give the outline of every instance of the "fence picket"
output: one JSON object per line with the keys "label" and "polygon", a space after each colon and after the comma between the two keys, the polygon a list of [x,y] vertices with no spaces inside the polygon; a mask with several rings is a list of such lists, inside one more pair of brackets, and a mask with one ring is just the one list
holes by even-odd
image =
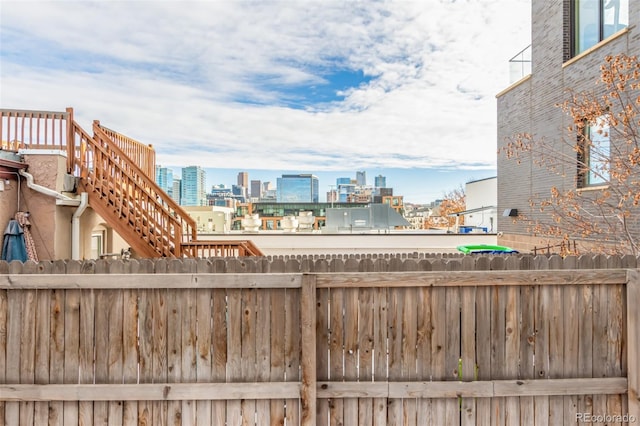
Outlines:
{"label": "fence picket", "polygon": [[[325,382],[329,381],[329,365],[328,361],[330,332],[329,327],[329,289],[316,289],[316,359],[317,363],[316,368],[316,379],[320,382]],[[324,425],[329,423],[329,400],[326,398],[319,398],[316,405],[318,413],[316,418],[317,424]],[[325,261],[323,264],[316,263],[316,271],[320,265],[329,266]],[[272,294],[275,298],[277,290],[272,290]]]}
{"label": "fence picket", "polygon": [[[461,339],[460,306],[460,287],[446,287],[446,297],[445,320],[446,324],[445,369],[445,380],[460,380],[460,363],[461,355],[460,351]],[[460,424],[460,399],[449,398],[445,400],[445,415],[447,425],[456,425]],[[451,266],[455,268],[461,268],[460,262],[452,262]]]}
{"label": "fence picket", "polygon": [[[373,322],[373,347],[374,345],[373,372],[375,381],[382,382],[388,380],[387,367],[388,339],[388,293],[386,288],[370,289],[373,293],[373,300],[375,308]],[[373,426],[381,426],[387,424],[387,411],[388,407],[386,398],[373,398]],[[373,266],[377,268],[381,267],[384,268],[384,263],[376,261]]]}
{"label": "fence picket", "polygon": [[[7,355],[7,331],[6,326],[8,323],[8,295],[9,291],[4,289],[0,289],[0,330],[5,331],[0,333],[0,383],[9,383],[6,377]],[[5,424],[6,416],[5,418],[6,406],[5,401],[0,401],[0,424]],[[8,266],[6,261],[0,261],[0,272],[4,265]],[[42,404],[36,406],[36,415],[44,410],[37,410]],[[38,383],[46,383],[43,378],[43,381],[38,380]],[[48,368],[46,372],[47,376],[46,379],[48,382]],[[45,401],[46,406],[48,409],[48,405]],[[46,313],[48,313],[48,307]]]}
{"label": "fence picket", "polygon": [[[144,289],[139,292],[138,312],[139,332],[139,383],[144,384],[153,383],[153,325],[154,320],[153,311],[152,290]],[[153,420],[153,402],[142,400],[138,402],[138,420],[141,425],[151,425]]]}
{"label": "fence picket", "polygon": [[[108,360],[107,370],[108,378],[108,383],[113,383],[115,384],[123,382],[123,331],[124,313],[123,291],[118,289],[113,290],[108,290],[107,298],[108,304],[108,324],[105,330],[108,334],[108,350],[107,348]],[[109,425],[118,425],[122,424],[123,418],[123,405],[121,401],[110,401],[108,404],[108,421]]]}
{"label": "fence picket", "polygon": [[[605,372],[606,377],[620,377],[627,374],[626,368],[625,357],[620,356],[624,351],[623,347],[625,338],[624,321],[626,317],[623,300],[623,287],[615,284],[609,293],[608,305],[607,326],[608,343],[607,348],[607,360]],[[628,413],[623,411],[623,403],[620,395],[609,395],[607,398],[607,413],[614,416],[621,416]],[[616,424],[620,425],[623,423],[614,421],[612,424]]]}
{"label": "fence picket", "polygon": [[[243,380],[253,382],[257,380],[257,372],[256,368],[257,354],[256,340],[258,332],[264,332],[256,330],[256,310],[257,298],[255,289],[243,289],[241,292],[241,308],[242,312],[241,335],[241,353],[240,374]],[[256,401],[244,399],[241,404],[242,410],[243,424],[253,423],[256,409]]]}
{"label": "fence picket", "polygon": [[[331,381],[340,381],[344,380],[343,362],[344,358],[344,324],[343,317],[344,295],[344,289],[330,289],[330,342],[329,346],[330,354],[330,369],[329,376]],[[329,404],[330,410],[330,424],[344,424],[344,414],[343,401],[341,398],[331,399]]]}
{"label": "fence picket", "polygon": [[[151,358],[152,364],[151,368],[153,380],[159,383],[168,383],[168,323],[169,319],[168,302],[170,295],[168,289],[153,289],[151,294],[152,324],[153,333],[152,342],[152,354]],[[152,424],[167,424],[168,408],[168,401],[154,401],[152,404]],[[156,271],[158,268],[158,264],[156,264]]]}
{"label": "fence picket", "polygon": [[[506,379],[514,379],[518,378],[520,348],[520,332],[521,310],[520,288],[509,285],[506,289],[505,300],[506,304],[505,308],[505,369],[504,371]],[[519,397],[505,397],[505,424],[519,424],[521,421],[520,402]]]}
{"label": "fence picket", "polygon": [[[271,358],[271,344],[270,340],[272,335],[271,328],[271,316],[272,290],[268,289],[257,295],[255,320],[256,334],[256,381],[261,382],[269,382],[270,378]],[[257,426],[267,426],[271,424],[270,400],[256,400]]]}
{"label": "fence picket", "polygon": [[[232,382],[237,382],[242,380],[241,360],[242,354],[242,292],[238,289],[229,289],[227,293],[228,325],[227,350],[228,354],[227,359],[227,379]],[[237,425],[241,424],[242,420],[242,409],[240,400],[231,400],[226,402],[227,420],[228,424]]]}
{"label": "fence picket", "polygon": [[[95,355],[94,351],[95,341],[95,321],[94,317],[95,309],[95,302],[93,290],[85,290],[80,293],[79,332],[79,366],[80,372],[79,383],[93,383],[94,377],[94,359]],[[80,424],[91,424],[93,417],[93,403],[84,401],[79,403],[79,418]]]}
{"label": "fence picket", "polygon": [[[49,383],[64,383],[64,308],[65,290],[51,290],[50,311],[49,309],[51,330],[50,341],[51,339],[50,348]],[[63,403],[58,401],[51,401],[49,404],[49,425],[54,426],[59,426],[63,424]],[[56,263],[54,271],[60,272],[60,269],[64,268],[64,264]],[[96,422],[94,416],[94,424],[100,424]],[[8,421],[7,424],[12,424]]]}
{"label": "fence picket", "polygon": [[[226,367],[228,359],[228,330],[229,324],[227,320],[227,313],[226,290],[222,289],[212,289],[212,342],[213,352],[212,357],[211,380],[214,382],[220,382],[224,383],[226,380]],[[212,424],[225,424],[227,416],[226,407],[227,405],[225,401],[212,401]]]}
{"label": "fence picket", "polygon": [[[212,303],[212,289],[197,289],[195,297],[196,319],[195,341],[196,347],[195,352],[196,356],[194,369],[196,374],[196,381],[200,383],[208,383],[212,381],[212,338],[213,334],[212,325],[213,320]],[[212,405],[211,401],[204,400],[195,402],[197,414],[197,425],[202,426],[212,424]]]}
{"label": "fence picket", "polygon": [[[22,295],[22,304],[21,308],[22,318],[20,326],[21,327],[20,346],[20,362],[19,367],[20,383],[33,384],[35,377],[35,324],[36,302],[36,290],[26,290]],[[34,424],[34,401],[21,401],[19,411],[21,424],[29,425]]]}
{"label": "fence picket", "polygon": [[[358,380],[362,382],[373,382],[374,378],[373,369],[373,358],[374,352],[377,348],[374,347],[374,308],[373,289],[360,289],[359,294],[357,346],[358,352]],[[373,398],[360,398],[358,402],[358,425],[373,425]],[[373,268],[373,263],[366,265]]]}
{"label": "fence picket", "polygon": [[[507,379],[505,353],[506,333],[506,317],[507,307],[506,288],[503,286],[493,286],[491,294],[491,308],[490,312],[491,330],[491,336],[490,341],[492,346],[490,366],[491,372],[490,374],[493,379]],[[492,424],[506,425],[506,399],[503,397],[491,398]]]}
{"label": "fence picket", "polygon": [[[358,381],[358,336],[359,322],[358,308],[359,288],[348,288],[344,292],[344,379],[350,381]],[[344,405],[344,424],[358,425],[358,398],[345,398],[343,403]],[[348,259],[347,265],[354,259]]]}
{"label": "fence picket", "polygon": [[[466,382],[477,380],[476,373],[477,360],[476,359],[476,330],[479,328],[476,322],[476,310],[477,288],[473,287],[461,288],[461,347],[460,360],[461,366],[460,370],[461,375],[460,379]],[[461,402],[461,425],[476,425],[476,398],[463,398]]]}
{"label": "fence picket", "polygon": [[[549,377],[553,379],[562,377],[564,350],[564,322],[563,320],[564,312],[570,310],[565,307],[572,306],[575,310],[575,305],[567,305],[564,299],[564,289],[556,285],[550,286],[551,296],[548,302],[549,312]],[[563,409],[564,399],[560,396],[549,396],[549,421],[553,424],[561,424],[564,420]]]}
{"label": "fence picket", "polygon": [[[197,347],[196,337],[197,333],[197,308],[196,289],[185,289],[179,297],[179,301],[181,304],[182,319],[181,324],[181,369],[180,383],[195,383],[197,380],[197,365],[196,361]],[[196,425],[197,419],[196,402],[193,400],[183,400],[181,406],[181,420],[183,425]]]}
{"label": "fence picket", "polygon": [[[123,382],[133,384],[138,383],[138,365],[139,355],[138,351],[139,347],[137,342],[138,336],[138,290],[127,289],[123,291],[123,365],[122,370],[123,378]],[[124,401],[123,406],[123,425],[138,425],[138,401]]]}
{"label": "fence picket", "polygon": [[[548,349],[550,338],[550,313],[551,305],[554,301],[551,292],[551,288],[546,286],[536,286],[534,293],[534,300],[536,301],[535,322],[535,357],[536,379],[546,379],[550,378],[549,369],[549,349]],[[534,425],[549,425],[549,396],[536,396],[534,399]]]}
{"label": "fence picket", "polygon": [[[49,312],[50,302],[50,290],[45,289],[36,291],[36,310],[35,314],[36,318],[35,337],[35,374],[34,378],[36,384],[45,384],[49,383],[49,376],[50,334],[50,316]],[[49,403],[45,401],[36,401],[34,405],[34,425],[43,424],[48,422]],[[2,296],[0,291],[0,323],[2,320]],[[0,360],[0,380],[4,372],[1,359]],[[2,344],[0,340],[0,352],[2,352]],[[0,413],[0,419],[4,418]]]}
{"label": "fence picket", "polygon": [[[487,380],[491,379],[491,355],[492,349],[491,340],[492,336],[491,331],[491,313],[492,289],[489,287],[477,287],[475,294],[475,301],[476,319],[475,323],[476,331],[476,344],[477,380]],[[475,420],[477,425],[490,425],[492,412],[491,407],[491,399],[487,398],[478,398],[476,401],[476,415]]]}
{"label": "fence picket", "polygon": [[[388,327],[388,340],[389,344],[388,355],[388,372],[389,381],[402,381],[402,367],[403,333],[404,299],[405,295],[403,291],[392,291],[389,296],[389,310],[394,314],[388,317],[389,322]],[[396,397],[389,400],[388,407],[388,424],[403,424],[403,399]]]}
{"label": "fence picket", "polygon": [[[446,318],[446,288],[431,288],[431,321],[433,329],[431,345],[432,349],[431,358],[431,376],[433,381],[448,380],[446,369],[446,335],[447,331]],[[446,413],[446,399],[442,398],[434,398],[431,402],[433,419],[445,419]]]}
{"label": "fence picket", "polygon": [[[285,344],[284,359],[286,382],[300,382],[301,331],[300,326],[300,288],[295,289],[285,289],[285,294],[284,298],[285,304]],[[300,403],[299,398],[287,398],[285,410],[287,424],[300,425]]]}
{"label": "fence picket", "polygon": [[[401,375],[403,380],[410,381],[416,377],[418,360],[416,356],[416,349],[418,342],[417,328],[418,324],[417,288],[405,288],[400,290],[403,294],[403,304],[404,302],[402,321],[402,356]],[[403,416],[405,425],[417,425],[417,398],[403,398]],[[411,264],[410,268],[417,268],[417,264],[412,260],[406,260]]]}
{"label": "fence picket", "polygon": [[[270,375],[270,380],[275,381],[285,381],[285,375],[285,326],[286,319],[285,314],[285,300],[286,294],[284,289],[272,289],[271,294],[272,309],[271,318],[271,330],[270,353],[271,360]],[[270,406],[271,424],[285,424],[285,400],[281,398],[275,398],[270,400]]]}

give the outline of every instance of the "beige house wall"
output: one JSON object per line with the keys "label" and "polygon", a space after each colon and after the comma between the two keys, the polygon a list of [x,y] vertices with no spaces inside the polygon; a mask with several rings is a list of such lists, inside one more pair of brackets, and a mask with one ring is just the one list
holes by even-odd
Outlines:
{"label": "beige house wall", "polygon": [[[105,257],[109,254],[114,254],[119,255],[123,250],[127,250],[129,247],[128,243],[116,232],[111,228],[105,220],[89,207],[82,216],[80,221],[81,235],[81,240],[80,253],[82,259],[98,259],[101,255]],[[100,236],[100,248],[99,253],[95,253],[92,239],[94,235]]]}
{"label": "beige house wall", "polygon": [[18,196],[18,184],[16,178],[4,180],[3,178],[4,190],[0,194],[0,224],[3,233],[9,221],[13,219],[17,210]]}
{"label": "beige house wall", "polygon": [[[31,230],[39,260],[45,260],[66,259],[71,258],[71,220],[75,207],[71,206],[57,206],[55,198],[38,192],[28,187],[26,180],[21,179],[20,186],[19,206],[16,201],[16,210],[30,212]],[[66,173],[66,157],[60,153],[48,153],[46,154],[25,154],[23,158],[25,163],[29,165],[27,170],[34,178],[34,183],[60,193],[63,189],[64,177]]]}
{"label": "beige house wall", "polygon": [[[4,191],[0,192],[0,224],[3,232],[10,220],[14,218],[16,211],[26,211],[30,213],[31,230],[39,260],[72,259],[72,218],[78,207],[72,206],[56,205],[56,198],[29,188],[25,179],[16,177],[4,183]],[[27,173],[32,175],[36,184],[73,198],[79,198],[78,194],[65,192],[66,158],[64,152],[36,152],[30,151],[22,156],[24,161],[28,166]],[[104,235],[102,253],[118,253],[129,246],[106,222],[89,207],[84,212],[80,218],[80,259],[92,259],[92,234],[97,233]]]}

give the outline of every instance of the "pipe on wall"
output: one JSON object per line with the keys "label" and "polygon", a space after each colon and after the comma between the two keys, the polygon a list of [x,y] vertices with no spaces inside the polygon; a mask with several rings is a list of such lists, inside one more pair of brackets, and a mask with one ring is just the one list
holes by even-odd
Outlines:
{"label": "pipe on wall", "polygon": [[80,194],[80,203],[78,207],[74,213],[72,217],[72,260],[81,260],[80,251],[80,218],[86,209],[88,205],[88,195],[85,191]]}
{"label": "pipe on wall", "polygon": [[70,205],[79,205],[81,201],[67,196],[49,188],[39,185],[34,182],[34,177],[30,173],[20,170],[19,174],[25,178],[27,182],[27,186],[31,189],[35,191],[55,198],[72,204]]}
{"label": "pipe on wall", "polygon": [[53,197],[60,201],[60,204],[78,207],[72,217],[71,248],[73,260],[81,260],[80,255],[80,217],[84,212],[88,205],[88,194],[84,192],[80,194],[80,199],[72,198],[51,189],[35,183],[33,175],[20,169],[19,174],[25,178],[27,182],[27,186],[31,189],[42,194]]}

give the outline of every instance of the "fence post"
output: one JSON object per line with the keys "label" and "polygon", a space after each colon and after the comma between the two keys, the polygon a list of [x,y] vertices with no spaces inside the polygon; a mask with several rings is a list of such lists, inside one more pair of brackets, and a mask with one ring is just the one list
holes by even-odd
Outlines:
{"label": "fence post", "polygon": [[316,426],[316,399],[317,395],[316,385],[317,381],[316,372],[316,275],[304,273],[302,277],[301,300],[301,366],[302,370],[301,397],[301,426]]}
{"label": "fence post", "polygon": [[638,361],[640,358],[640,313],[637,308],[637,304],[640,299],[640,270],[636,269],[632,269],[627,271],[627,331],[628,351],[627,355],[628,365],[628,397],[629,417],[634,416],[635,420],[640,419],[640,365]]}

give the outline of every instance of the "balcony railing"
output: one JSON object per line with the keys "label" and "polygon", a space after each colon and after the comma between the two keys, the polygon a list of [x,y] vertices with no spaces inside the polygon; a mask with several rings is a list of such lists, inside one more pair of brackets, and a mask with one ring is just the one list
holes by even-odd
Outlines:
{"label": "balcony railing", "polygon": [[518,81],[526,76],[531,74],[532,70],[532,52],[531,45],[529,45],[512,57],[509,61],[510,83],[514,83]]}

